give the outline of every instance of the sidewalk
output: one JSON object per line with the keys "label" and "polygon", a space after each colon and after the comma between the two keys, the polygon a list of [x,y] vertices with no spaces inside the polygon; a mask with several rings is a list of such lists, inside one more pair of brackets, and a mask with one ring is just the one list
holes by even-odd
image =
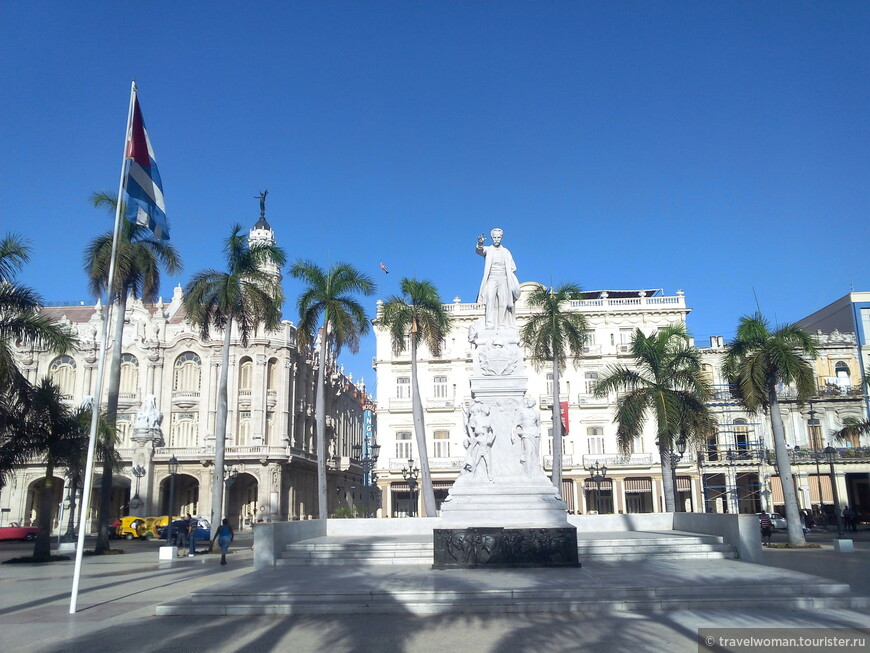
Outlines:
{"label": "sidewalk", "polygon": [[[3,651],[51,652],[194,651],[377,651],[440,652],[454,650],[511,652],[528,646],[541,653],[552,651],[660,651],[670,653],[697,651],[696,630],[702,627],[870,627],[870,616],[847,610],[736,610],[716,612],[681,610],[663,614],[628,613],[604,614],[591,620],[569,613],[543,613],[504,615],[461,614],[430,616],[407,614],[330,615],[283,617],[154,617],[156,605],[212,587],[250,584],[253,552],[239,539],[226,567],[220,568],[217,555],[202,555],[159,564],[154,550],[84,560],[78,615],[68,615],[73,562],[44,565],[3,565],[0,569],[0,634]],[[765,565],[821,575],[852,583],[856,590],[867,592],[870,569],[870,542],[856,542],[856,553],[840,554],[828,549],[802,551],[764,550]],[[363,569],[323,568],[322,573],[350,586]],[[692,573],[692,565],[673,564],[673,576]],[[623,564],[621,572],[630,575],[634,564],[640,571],[644,562]],[[307,571],[312,591],[319,586],[318,575]],[[592,583],[587,589],[593,596],[598,588]],[[598,576],[603,587],[607,577]]]}

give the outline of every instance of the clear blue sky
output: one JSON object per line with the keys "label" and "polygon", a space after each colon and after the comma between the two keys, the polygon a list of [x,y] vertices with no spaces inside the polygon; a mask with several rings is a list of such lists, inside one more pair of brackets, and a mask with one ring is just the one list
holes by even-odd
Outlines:
{"label": "clear blue sky", "polygon": [[[688,326],[700,343],[713,334],[731,336],[740,316],[755,310],[754,290],[765,313],[781,322],[797,320],[851,290],[870,290],[870,126],[870,3],[864,2],[492,2],[83,2],[5,2],[0,13],[0,232],[17,231],[33,244],[34,258],[21,277],[49,301],[88,300],[81,254],[90,239],[111,227],[111,219],[88,205],[91,191],[117,189],[130,82],[134,77],[163,180],[172,235],[186,266],[182,276],[164,279],[164,298],[199,269],[224,266],[220,248],[234,221],[250,227],[258,218],[257,192],[269,188],[267,217],[291,259],[353,263],[377,279],[380,298],[395,293],[402,275],[435,281],[445,300],[474,301],[482,267],[473,250],[476,235],[500,225],[518,264],[520,281],[576,282],[587,289],[683,288],[692,309]],[[358,357],[342,357],[349,370],[372,381],[373,338],[368,337]],[[295,320],[299,285],[287,279],[285,317]]]}

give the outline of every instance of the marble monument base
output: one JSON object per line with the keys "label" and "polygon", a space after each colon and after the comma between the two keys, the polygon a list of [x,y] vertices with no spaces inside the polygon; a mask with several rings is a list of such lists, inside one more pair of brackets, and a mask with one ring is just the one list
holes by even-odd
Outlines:
{"label": "marble monument base", "polygon": [[562,528],[526,528],[472,527],[461,529],[434,529],[434,569],[478,568],[557,567],[579,567],[576,528],[571,526]]}

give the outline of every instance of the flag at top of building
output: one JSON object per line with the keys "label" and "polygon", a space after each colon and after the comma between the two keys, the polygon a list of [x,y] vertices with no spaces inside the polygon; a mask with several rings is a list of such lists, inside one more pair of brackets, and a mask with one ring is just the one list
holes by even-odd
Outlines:
{"label": "flag at top of building", "polygon": [[143,120],[136,90],[134,85],[133,107],[128,125],[125,155],[125,172],[123,186],[126,206],[125,217],[132,222],[145,226],[153,233],[155,238],[162,241],[169,240],[169,231],[165,208],[162,184],[151,143]]}

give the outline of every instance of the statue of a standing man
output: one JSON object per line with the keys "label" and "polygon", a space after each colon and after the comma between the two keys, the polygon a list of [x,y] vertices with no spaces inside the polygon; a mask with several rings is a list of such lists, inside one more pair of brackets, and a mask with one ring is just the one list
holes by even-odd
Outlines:
{"label": "statue of a standing man", "polygon": [[514,311],[515,301],[520,297],[520,286],[515,273],[516,267],[510,251],[501,245],[503,230],[495,227],[490,233],[494,245],[484,246],[485,235],[479,235],[477,239],[476,253],[485,257],[484,273],[476,302],[485,304],[485,328],[516,327]]}

